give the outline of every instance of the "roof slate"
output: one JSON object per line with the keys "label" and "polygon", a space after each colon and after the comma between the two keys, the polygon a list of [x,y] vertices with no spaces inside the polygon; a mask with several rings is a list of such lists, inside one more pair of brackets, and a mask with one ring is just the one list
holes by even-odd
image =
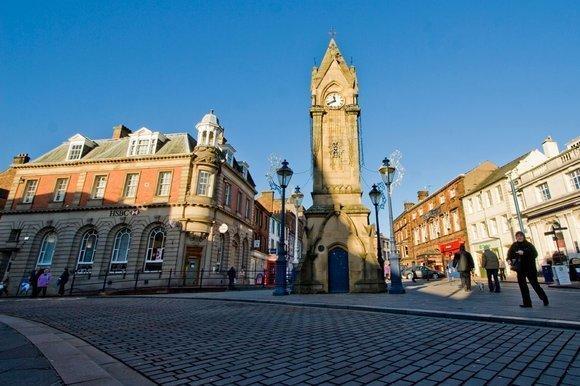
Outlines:
{"label": "roof slate", "polygon": [[[130,138],[126,137],[119,139],[107,139],[93,140],[98,145],[90,150],[80,159],[86,161],[95,160],[93,161],[127,157],[126,156]],[[193,139],[188,133],[177,133],[173,134],[166,134],[167,140],[153,156],[160,156],[186,154],[190,154],[195,144]],[[30,162],[35,164],[46,163],[54,163],[67,162],[66,158],[68,153],[69,143],[65,142],[54,149],[44,154]]]}
{"label": "roof slate", "polygon": [[503,179],[507,173],[517,167],[520,162],[531,153],[529,152],[524,154],[493,171],[489,176],[474,188],[470,191],[472,193],[476,192]]}

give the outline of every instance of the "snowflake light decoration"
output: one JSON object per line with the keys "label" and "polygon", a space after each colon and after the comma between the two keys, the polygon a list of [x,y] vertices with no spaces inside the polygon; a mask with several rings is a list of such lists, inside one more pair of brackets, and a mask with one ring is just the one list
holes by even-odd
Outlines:
{"label": "snowflake light decoration", "polygon": [[405,169],[401,162],[403,156],[400,150],[395,150],[390,154],[389,159],[392,166],[395,167],[395,175],[393,181],[391,185],[391,189],[398,187],[402,184],[402,181],[405,174]]}
{"label": "snowflake light decoration", "polygon": [[282,193],[282,189],[277,183],[277,170],[281,167],[283,159],[279,155],[275,154],[270,154],[268,158],[269,168],[265,175],[271,190],[277,191],[280,195]]}

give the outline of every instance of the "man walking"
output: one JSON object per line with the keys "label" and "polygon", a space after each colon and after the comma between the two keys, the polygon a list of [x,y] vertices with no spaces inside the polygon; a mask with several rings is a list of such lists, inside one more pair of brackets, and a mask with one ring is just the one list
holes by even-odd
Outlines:
{"label": "man walking", "polygon": [[471,291],[471,271],[474,267],[474,263],[473,258],[471,254],[465,250],[465,246],[461,244],[459,252],[455,254],[454,259],[454,266],[460,274],[461,282],[461,287],[467,292]]}
{"label": "man walking", "polygon": [[515,234],[516,240],[508,251],[508,260],[510,261],[512,269],[517,272],[517,278],[522,296],[523,302],[519,307],[527,308],[531,308],[532,304],[529,291],[526,280],[528,280],[540,299],[543,301],[544,306],[549,306],[549,301],[547,295],[540,286],[537,279],[537,270],[535,260],[538,254],[536,249],[533,244],[527,241],[523,232],[519,231]]}
{"label": "man walking", "polygon": [[489,246],[485,246],[484,249],[482,261],[482,266],[486,269],[488,280],[489,291],[491,292],[500,293],[500,285],[498,277],[499,264],[499,260],[497,256],[494,252],[490,250]]}

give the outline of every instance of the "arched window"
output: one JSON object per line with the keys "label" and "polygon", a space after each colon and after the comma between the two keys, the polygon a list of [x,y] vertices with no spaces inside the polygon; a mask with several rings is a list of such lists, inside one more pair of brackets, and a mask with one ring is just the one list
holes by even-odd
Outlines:
{"label": "arched window", "polygon": [[165,229],[160,226],[153,228],[149,234],[144,269],[144,271],[159,271],[162,269],[162,265],[164,256],[164,247],[166,235]]}
{"label": "arched window", "polygon": [[43,237],[39,253],[37,262],[37,266],[50,266],[52,262],[57,241],[57,233],[53,231],[48,233]]}
{"label": "arched window", "polygon": [[95,229],[91,229],[84,234],[82,239],[77,261],[77,273],[90,273],[92,269],[94,258],[95,252],[97,247],[98,235],[97,231]]}
{"label": "arched window", "polygon": [[212,146],[213,144],[214,146],[214,134],[213,132],[209,132],[208,145]]}
{"label": "arched window", "polygon": [[202,145],[206,145],[207,143],[207,131],[203,131],[202,134],[202,138],[201,143]]}
{"label": "arched window", "polygon": [[114,244],[111,259],[110,272],[121,272],[126,270],[130,245],[131,237],[131,233],[130,229],[125,227],[118,231],[115,236]]}

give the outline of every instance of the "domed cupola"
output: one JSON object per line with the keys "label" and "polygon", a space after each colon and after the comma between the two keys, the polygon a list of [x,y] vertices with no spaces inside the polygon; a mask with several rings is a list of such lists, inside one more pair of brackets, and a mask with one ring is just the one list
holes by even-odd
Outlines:
{"label": "domed cupola", "polygon": [[198,132],[197,141],[197,146],[206,146],[219,147],[223,142],[223,129],[220,125],[218,117],[214,113],[213,109],[207,114],[205,114],[201,121],[195,125]]}

